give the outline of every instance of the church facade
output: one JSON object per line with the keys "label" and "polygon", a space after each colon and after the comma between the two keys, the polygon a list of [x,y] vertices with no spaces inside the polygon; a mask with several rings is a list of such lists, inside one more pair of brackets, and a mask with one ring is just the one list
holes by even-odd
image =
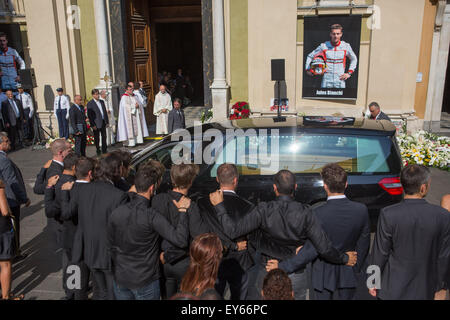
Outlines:
{"label": "church facade", "polygon": [[[275,112],[271,108],[274,98],[278,98],[278,90],[271,76],[271,60],[279,59],[285,60],[285,77],[281,85],[281,97],[290,105],[287,114],[362,116],[371,101],[377,101],[384,112],[397,120],[406,120],[411,130],[424,128],[439,132],[442,111],[448,112],[448,64],[450,35],[450,1],[438,0],[190,0],[13,0],[22,8],[20,19],[26,66],[35,69],[37,84],[34,93],[43,126],[57,125],[52,113],[55,88],[64,87],[70,98],[79,93],[89,100],[92,88],[108,89],[111,93],[111,99],[116,108],[127,81],[144,80],[149,97],[148,118],[152,123],[152,105],[163,71],[175,74],[180,68],[190,76],[196,96],[195,105],[212,107],[216,119],[226,118],[232,105],[239,101],[248,101],[253,116],[272,116]],[[305,48],[310,38],[307,27],[308,18],[359,16],[361,24],[358,31],[358,60],[355,98],[350,99],[313,99],[304,96]],[[3,24],[12,22],[2,17]],[[344,30],[344,38],[350,34]]]}

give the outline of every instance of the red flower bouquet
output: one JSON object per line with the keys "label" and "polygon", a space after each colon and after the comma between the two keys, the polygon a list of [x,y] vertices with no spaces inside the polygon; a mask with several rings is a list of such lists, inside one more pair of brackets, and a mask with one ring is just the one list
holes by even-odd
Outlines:
{"label": "red flower bouquet", "polygon": [[231,110],[230,119],[230,120],[245,119],[249,118],[250,114],[250,110],[249,105],[247,102],[238,102],[234,104]]}

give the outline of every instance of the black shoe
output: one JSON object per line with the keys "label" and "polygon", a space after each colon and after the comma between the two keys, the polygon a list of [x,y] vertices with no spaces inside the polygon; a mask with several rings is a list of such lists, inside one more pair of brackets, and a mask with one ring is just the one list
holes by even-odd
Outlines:
{"label": "black shoe", "polygon": [[102,154],[100,150],[97,150],[96,153],[99,158]]}

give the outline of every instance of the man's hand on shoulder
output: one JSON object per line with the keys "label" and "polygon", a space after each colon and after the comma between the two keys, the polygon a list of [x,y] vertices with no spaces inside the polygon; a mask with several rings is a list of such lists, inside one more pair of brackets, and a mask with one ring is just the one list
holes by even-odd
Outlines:
{"label": "man's hand on shoulder", "polygon": [[178,202],[174,200],[173,201],[173,202],[180,212],[187,212],[187,211],[191,204],[191,199],[187,198],[188,197],[183,196]]}
{"label": "man's hand on shoulder", "polygon": [[267,263],[266,267],[266,271],[269,272],[271,271],[279,268],[279,261],[277,260],[269,260]]}
{"label": "man's hand on shoulder", "polygon": [[215,192],[210,194],[210,200],[214,207],[218,205],[224,201],[223,192],[222,190],[219,190]]}
{"label": "man's hand on shoulder", "polygon": [[53,161],[54,160],[49,160],[49,162],[48,160],[44,166],[45,169],[48,169],[52,163]]}
{"label": "man's hand on shoulder", "polygon": [[65,191],[69,191],[73,188],[74,182],[68,182],[63,185],[62,186],[61,190]]}

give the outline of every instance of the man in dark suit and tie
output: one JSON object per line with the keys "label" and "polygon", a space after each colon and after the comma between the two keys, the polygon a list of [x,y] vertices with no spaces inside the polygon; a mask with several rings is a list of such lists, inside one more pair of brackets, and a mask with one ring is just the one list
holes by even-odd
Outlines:
{"label": "man in dark suit and tie", "polygon": [[74,133],[75,143],[75,153],[79,156],[86,156],[87,133],[87,129],[85,112],[84,108],[81,104],[82,102],[82,98],[79,94],[74,97],[74,103],[71,107],[69,112],[70,116],[70,124]]}
{"label": "man in dark suit and tie", "polygon": [[52,155],[52,162],[46,172],[45,179],[45,184],[52,176],[61,176],[63,172],[64,168],[64,164],[63,162],[66,156],[72,151],[72,147],[70,143],[64,139],[57,139],[51,143],[50,148]]}
{"label": "man in dark suit and tie", "polygon": [[18,245],[17,251],[18,253],[17,258],[23,258],[23,257],[20,251],[20,213],[21,205],[25,205],[25,207],[29,207],[31,203],[27,195],[27,194],[24,182],[20,169],[8,158],[7,153],[11,147],[10,141],[6,133],[0,133],[0,179],[5,183],[5,191],[9,206],[16,225],[16,241]]}
{"label": "man in dark suit and tie", "polygon": [[67,281],[68,275],[67,268],[69,267],[71,259],[71,250],[77,222],[75,218],[69,221],[63,221],[62,217],[61,203],[62,185],[68,182],[73,182],[76,180],[75,175],[75,167],[79,158],[75,153],[70,153],[64,160],[64,170],[54,186],[52,179],[50,179],[45,191],[45,213],[48,218],[52,218],[56,220],[56,222],[60,224],[61,232],[60,245],[62,249],[62,255],[63,287],[66,293],[66,299],[71,301],[74,297],[74,292],[67,287]]}
{"label": "man in dark suit and tie", "polygon": [[182,129],[186,128],[184,111],[180,109],[182,104],[181,99],[177,98],[174,101],[174,108],[173,110],[169,112],[168,121],[168,130],[169,134],[174,132],[174,131],[178,129]]}
{"label": "man in dark suit and tie", "polygon": [[6,94],[7,100],[2,103],[2,107],[1,109],[3,120],[11,142],[11,150],[14,151],[16,147],[16,140],[18,137],[20,146],[22,146],[23,130],[23,123],[26,122],[24,116],[24,112],[22,104],[14,98],[12,90],[7,90]]}
{"label": "man in dark suit and tie", "polygon": [[[73,297],[76,300],[88,300],[88,290],[90,270],[79,255],[77,256],[73,254],[73,248],[74,242],[80,241],[75,236],[81,237],[81,234],[77,234],[78,222],[78,213],[72,214],[66,210],[61,210],[61,218],[64,222],[65,229],[65,233],[63,236],[63,248],[66,252],[66,256],[70,260],[67,262],[77,261],[76,264],[80,267],[81,275],[81,280],[80,287],[71,291],[69,295]],[[76,182],[69,181],[61,185],[60,202],[64,196],[66,203],[69,203],[71,197],[77,198],[80,191],[82,189],[92,181],[93,171],[96,164],[95,160],[91,158],[81,157],[77,162],[75,168]],[[71,273],[64,273],[63,277],[67,278]],[[46,190],[46,199],[48,196],[48,190]],[[63,214],[71,214],[67,217]],[[63,260],[63,264],[68,260]]]}
{"label": "man in dark suit and tie", "polygon": [[330,239],[334,247],[343,252],[356,250],[357,254],[357,264],[353,267],[328,263],[321,258],[310,241],[306,242],[304,247],[292,258],[279,263],[275,260],[269,261],[267,267],[267,271],[279,268],[290,274],[305,267],[308,263],[312,261],[312,286],[314,290],[314,299],[319,300],[353,300],[360,274],[365,271],[365,263],[370,244],[370,229],[368,211],[367,207],[363,204],[351,201],[344,194],[347,184],[347,172],[337,164],[329,164],[322,169],[322,176],[328,197],[327,203],[315,209],[315,216]]}
{"label": "man in dark suit and tie", "polygon": [[418,165],[410,165],[403,169],[401,175],[401,181],[404,191],[404,201],[381,210],[378,222],[378,227],[371,259],[371,265],[377,267],[381,273],[381,283],[378,289],[375,282],[369,289],[369,293],[373,296],[383,300],[433,300],[435,293],[445,289],[450,276],[449,262],[450,256],[450,213],[445,209],[439,206],[430,204],[424,199],[430,189],[431,175],[429,168]]}
{"label": "man in dark suit and tie", "polygon": [[[98,89],[93,89],[92,92],[93,99],[87,104],[88,114],[89,121],[94,133],[95,144],[97,149],[97,155],[106,154],[107,152],[107,138],[106,129],[109,125],[108,115],[104,101],[100,100],[100,94]],[[101,141],[102,147],[100,150],[100,134],[101,136]]]}
{"label": "man in dark suit and tie", "polygon": [[[266,265],[268,261],[275,259],[281,261],[287,260],[296,255],[297,248],[305,244],[306,240],[310,239],[321,256],[328,261],[337,264],[347,264],[353,266],[356,262],[356,253],[345,253],[335,248],[330,240],[314,216],[311,208],[295,201],[294,194],[297,187],[295,174],[287,170],[282,170],[274,176],[274,189],[276,200],[269,202],[261,202],[253,210],[242,217],[237,221],[227,214],[227,209],[223,202],[224,191],[220,190],[210,195],[210,199],[215,208],[218,219],[221,223],[223,229],[230,238],[234,239],[247,235],[253,231],[257,231],[256,235],[251,239],[255,246],[256,252],[255,257],[255,266],[251,273],[255,280],[249,281],[254,284],[249,287],[248,300],[260,300],[263,281],[266,274]],[[296,300],[305,300],[307,288],[307,275],[305,271],[290,274]]]}
{"label": "man in dark suit and tie", "polygon": [[128,195],[115,187],[112,181],[117,181],[120,177],[120,172],[122,160],[117,154],[110,154],[101,160],[94,173],[95,177],[95,182],[79,186],[79,191],[67,194],[63,185],[62,202],[62,216],[65,221],[77,215],[78,217],[78,225],[74,240],[72,252],[72,263],[79,263],[82,259],[91,271],[94,279],[94,300],[114,300],[113,285],[113,276],[111,270],[111,257],[107,247],[107,227],[110,215],[118,207],[128,202]]}
{"label": "man in dark suit and tie", "polygon": [[391,121],[391,120],[388,115],[381,111],[381,109],[378,103],[377,102],[373,102],[371,103],[370,103],[369,107],[370,115],[371,113],[370,119],[375,120],[386,120]]}
{"label": "man in dark suit and tie", "polygon": [[[216,284],[216,289],[222,297],[224,293],[228,281],[231,293],[231,300],[246,300],[248,291],[248,271],[254,264],[251,254],[247,247],[248,236],[241,237],[237,239],[230,238],[224,231],[216,216],[214,208],[211,203],[209,197],[205,197],[198,201],[198,206],[203,218],[211,228],[211,231],[217,234],[221,240],[224,247],[227,248],[227,252],[224,256],[218,272],[218,280]],[[253,209],[254,205],[248,201],[238,196],[235,191],[238,184],[239,174],[235,164],[222,164],[217,171],[217,179],[224,194],[224,204],[227,208],[227,212],[234,220],[239,219],[245,215]]]}

